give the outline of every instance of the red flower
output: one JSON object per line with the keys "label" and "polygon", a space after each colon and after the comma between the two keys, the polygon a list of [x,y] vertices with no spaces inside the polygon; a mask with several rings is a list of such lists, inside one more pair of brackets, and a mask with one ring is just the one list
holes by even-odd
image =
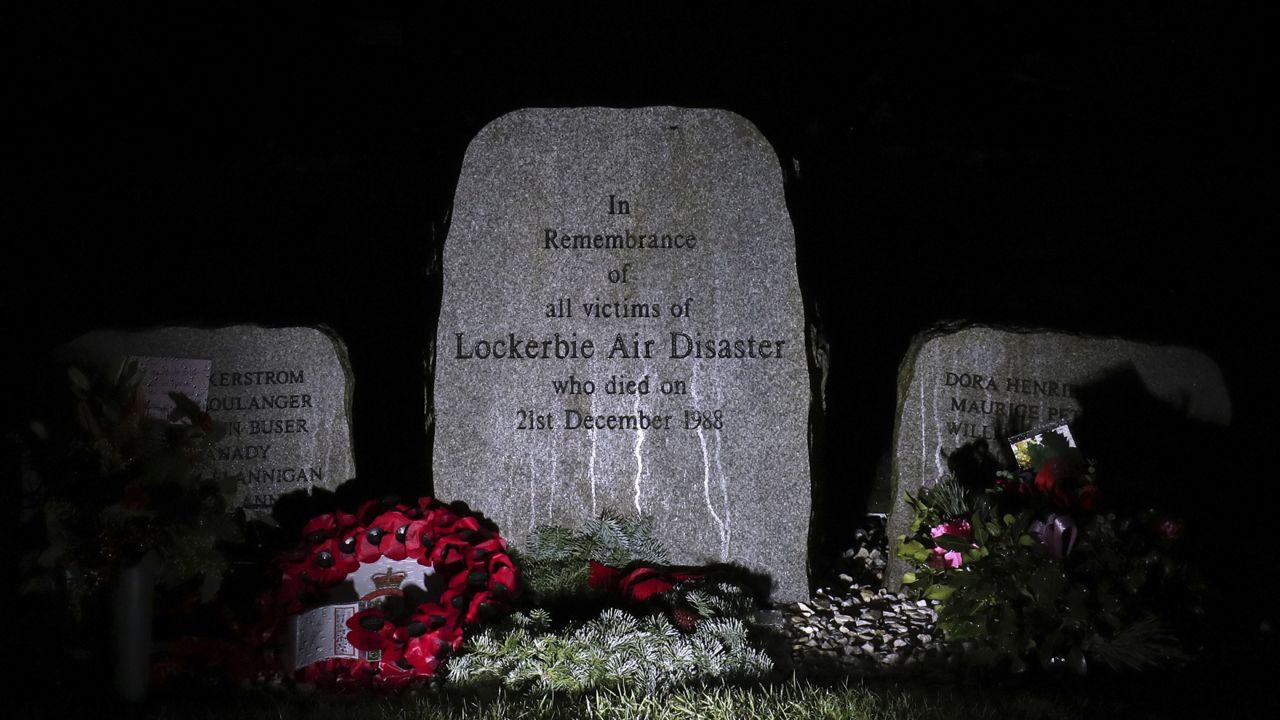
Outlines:
{"label": "red flower", "polygon": [[429,520],[411,520],[404,533],[404,545],[406,556],[421,562],[428,557],[433,545],[433,538],[430,532],[431,526]]}
{"label": "red flower", "polygon": [[407,555],[404,541],[410,521],[406,516],[394,509],[383,513],[374,519],[357,541],[356,555],[361,563],[375,562],[384,556],[392,560],[403,560]]}
{"label": "red flower", "polygon": [[427,632],[441,632],[448,634],[460,628],[461,615],[444,603],[422,603],[413,614],[409,627],[413,628],[413,622],[423,623]]}
{"label": "red flower", "polygon": [[304,581],[321,589],[330,587],[341,582],[359,567],[359,563],[354,555],[349,552],[350,543],[337,538],[329,538],[312,548],[300,568]]}
{"label": "red flower", "polygon": [[[406,644],[404,659],[418,672],[428,676],[433,674],[449,655],[461,646],[463,639],[462,629],[455,626],[442,628],[435,631],[427,631],[423,625],[410,623],[410,636]],[[416,636],[411,633],[417,631],[421,631]]]}
{"label": "red flower", "polygon": [[352,678],[362,665],[366,665],[363,660],[343,658],[332,658],[308,665],[299,671],[303,682],[321,687],[330,688],[340,687],[351,683]]}
{"label": "red flower", "polygon": [[1035,477],[1034,484],[1037,490],[1044,495],[1052,498],[1054,504],[1061,508],[1067,508],[1071,506],[1071,501],[1067,493],[1068,489],[1079,479],[1080,471],[1078,464],[1062,456],[1050,459],[1040,468]]}
{"label": "red flower", "polygon": [[403,651],[384,652],[381,659],[376,666],[378,671],[375,679],[378,684],[384,687],[395,689],[407,686],[422,678],[422,674],[418,673],[412,663],[404,655]]}
{"label": "red flower", "polygon": [[356,517],[338,510],[332,513],[328,513],[315,517],[304,526],[302,533],[304,538],[313,544],[318,544],[326,539],[334,537],[341,532],[356,526]]}
{"label": "red flower", "polygon": [[404,645],[404,658],[420,674],[431,676],[452,651],[457,650],[463,642],[463,633],[460,624],[461,614],[445,606],[434,603],[424,603],[413,613],[410,623],[396,631],[396,639]]}
{"label": "red flower", "polygon": [[487,587],[493,594],[495,598],[503,600],[509,599],[516,589],[517,576],[515,568],[509,556],[503,553],[490,556],[487,568],[489,577]]}
{"label": "red flower", "polygon": [[466,613],[463,619],[465,624],[471,625],[488,618],[497,608],[497,604],[489,591],[480,591],[473,595],[468,605]]}
{"label": "red flower", "polygon": [[382,651],[387,647],[396,629],[395,625],[388,620],[380,608],[370,608],[356,613],[346,620],[346,624],[349,629],[346,640],[354,647],[365,652]]}
{"label": "red flower", "polygon": [[638,602],[644,602],[654,595],[664,593],[670,590],[679,582],[691,579],[699,579],[701,575],[686,571],[682,571],[668,568],[662,569],[650,566],[639,566],[624,574],[623,570],[610,567],[592,560],[588,584],[593,588],[621,594],[626,599]]}
{"label": "red flower", "polygon": [[441,506],[435,509],[432,514],[433,534],[437,537],[454,534],[466,530],[477,531],[481,530],[479,522],[474,516],[460,517],[446,507]]}
{"label": "red flower", "polygon": [[446,571],[464,565],[470,548],[470,542],[459,536],[449,536],[437,539],[429,555],[430,563],[439,572]]}

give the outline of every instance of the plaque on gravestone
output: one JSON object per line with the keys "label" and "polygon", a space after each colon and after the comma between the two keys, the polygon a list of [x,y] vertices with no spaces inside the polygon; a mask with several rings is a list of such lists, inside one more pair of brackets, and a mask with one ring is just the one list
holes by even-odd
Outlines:
{"label": "plaque on gravestone", "polygon": [[940,327],[916,335],[900,367],[894,444],[892,509],[888,519],[890,559],[884,582],[896,589],[906,568],[896,557],[896,540],[913,521],[903,493],[914,492],[948,474],[947,457],[955,449],[980,439],[994,445],[1004,444],[1009,435],[1044,426],[1073,423],[1081,411],[1080,393],[1091,384],[1120,371],[1132,374],[1146,392],[1184,418],[1224,426],[1230,423],[1231,407],[1223,376],[1216,363],[1201,352],[1185,347],[1161,346],[1115,338],[1090,337],[1057,332],[1010,329],[974,325]]}
{"label": "plaque on gravestone", "polygon": [[[228,433],[214,448],[210,459],[214,475],[229,475],[240,479],[235,504],[253,513],[267,514],[280,494],[317,487],[332,489],[355,476],[349,421],[351,396],[350,367],[343,343],[329,331],[307,327],[270,328],[242,325],[213,329],[170,327],[134,332],[99,331],[80,336],[58,352],[59,360],[105,367],[133,357],[143,372],[144,392],[149,403],[148,412],[156,416],[166,415],[172,404],[167,392],[181,392],[199,403],[216,420],[227,423]],[[193,380],[194,371],[204,375]]]}
{"label": "plaque on gravestone", "polygon": [[657,106],[639,109],[532,109],[507,114],[485,127],[467,149],[444,253],[442,305],[435,344],[433,471],[438,496],[464,500],[493,519],[518,546],[539,524],[577,525],[607,509],[654,516],[659,538],[679,563],[733,562],[773,576],[776,598],[807,598],[807,539],[811,505],[807,431],[810,391],[793,230],[784,203],[780,168],[772,148],[753,125],[734,113]]}
{"label": "plaque on gravestone", "polygon": [[202,408],[206,406],[212,362],[206,359],[135,357],[127,358],[135,363],[143,374],[142,385],[146,415],[158,419],[169,419],[176,406],[170,394],[174,392],[180,393]]}

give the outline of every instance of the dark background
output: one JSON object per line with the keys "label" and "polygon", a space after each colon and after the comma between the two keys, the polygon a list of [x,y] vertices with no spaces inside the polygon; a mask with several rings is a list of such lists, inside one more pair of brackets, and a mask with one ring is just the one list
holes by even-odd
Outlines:
{"label": "dark background", "polygon": [[[1274,571],[1265,518],[1245,518],[1244,507],[1273,508],[1276,482],[1266,470],[1267,424],[1274,408],[1270,386],[1271,276],[1270,170],[1275,125],[1261,113],[1272,88],[1261,15],[1205,3],[1092,9],[866,2],[846,17],[746,16],[744,10],[705,9],[634,15],[513,15],[497,8],[471,20],[449,20],[427,10],[360,11],[324,3],[276,14],[262,9],[144,14],[113,7],[87,11],[28,9],[5,18],[3,52],[9,86],[3,162],[11,177],[2,279],[12,393],[24,397],[27,373],[56,345],[88,329],[182,323],[328,324],[346,340],[356,376],[354,434],[360,480],[381,491],[428,492],[429,446],[423,427],[423,351],[433,331],[440,286],[434,263],[447,231],[452,194],[467,143],[482,126],[507,111],[532,106],[665,104],[732,109],[754,122],[775,146],[784,169],[806,304],[831,344],[831,364],[819,523],[822,552],[841,548],[891,441],[896,369],[912,335],[936,321],[959,318],[1193,345],[1219,359],[1233,394],[1235,445],[1214,476],[1176,481],[1203,483],[1206,504],[1221,511],[1221,529],[1256,551],[1261,575]],[[21,425],[24,404],[6,406],[6,429]]]}

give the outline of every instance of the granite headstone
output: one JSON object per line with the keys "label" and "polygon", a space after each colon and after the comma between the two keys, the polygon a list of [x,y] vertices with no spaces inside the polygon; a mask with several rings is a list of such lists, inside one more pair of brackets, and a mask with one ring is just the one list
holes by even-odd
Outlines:
{"label": "granite headstone", "polygon": [[351,375],[345,346],[333,332],[313,327],[273,328],[239,325],[213,329],[169,327],[133,332],[99,331],[81,336],[62,348],[59,359],[107,367],[126,359],[136,359],[142,372],[148,414],[164,417],[173,406],[168,391],[183,392],[229,428],[224,438],[212,449],[212,473],[240,479],[235,504],[253,513],[269,513],[278,496],[300,489],[334,488],[355,476],[350,427]]}
{"label": "granite headstone", "polygon": [[[891,546],[913,519],[903,493],[914,492],[948,474],[947,456],[956,449],[977,440],[1002,446],[1009,435],[1035,428],[1071,423],[1081,411],[1080,393],[1091,385],[1119,372],[1131,373],[1147,393],[1188,419],[1223,426],[1230,424],[1232,404],[1219,366],[1202,352],[1186,347],[1156,345],[1115,338],[1090,337],[1067,333],[970,325],[956,325],[931,329],[915,337],[899,369],[893,468],[894,493],[887,526]],[[891,550],[886,584],[896,588],[906,568]]]}
{"label": "granite headstone", "polygon": [[434,477],[437,496],[464,500],[491,518],[519,545],[539,524],[577,525],[607,509],[654,516],[659,537],[679,563],[733,562],[771,575],[779,599],[808,596],[806,569],[811,497],[807,435],[810,390],[793,229],[784,202],[781,170],[773,149],[752,124],[733,112],[653,106],[640,109],[534,109],[517,111],[489,123],[472,142],[465,157],[443,259],[443,295],[434,355]]}

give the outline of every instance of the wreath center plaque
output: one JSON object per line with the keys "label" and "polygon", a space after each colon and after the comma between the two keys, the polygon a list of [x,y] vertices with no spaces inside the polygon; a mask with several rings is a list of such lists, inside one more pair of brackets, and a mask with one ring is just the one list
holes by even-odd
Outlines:
{"label": "wreath center plaque", "polygon": [[472,142],[465,157],[444,254],[442,303],[435,348],[433,471],[437,496],[464,500],[497,522],[518,546],[540,524],[578,525],[606,509],[655,517],[658,535],[678,564],[731,562],[771,575],[779,601],[808,597],[806,572],[810,498],[807,422],[810,399],[802,305],[796,270],[794,233],[784,203],[781,172],[773,149],[751,123],[727,111],[658,107],[637,109],[533,109],[514,112],[489,123]]}

